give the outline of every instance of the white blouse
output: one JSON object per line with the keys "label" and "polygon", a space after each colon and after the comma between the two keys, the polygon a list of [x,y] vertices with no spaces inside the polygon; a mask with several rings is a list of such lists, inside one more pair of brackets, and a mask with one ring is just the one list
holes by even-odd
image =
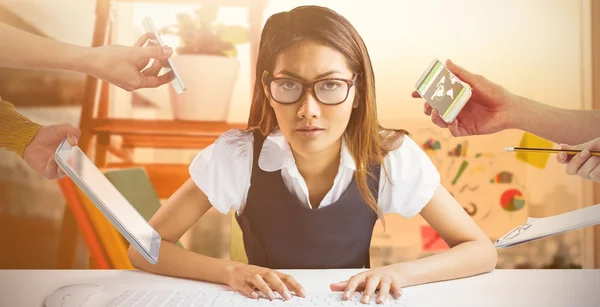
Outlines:
{"label": "white blouse", "polygon": [[[235,129],[227,131],[211,145],[200,152],[194,159],[189,168],[190,176],[196,184],[207,196],[211,204],[221,213],[226,214],[231,210],[243,211],[250,186],[253,156],[253,133]],[[383,213],[397,213],[408,218],[417,214],[431,199],[440,182],[440,175],[430,159],[410,137],[405,136],[401,146],[385,155],[382,167],[386,168],[390,181],[383,183],[386,179],[383,168],[380,173],[378,204]],[[307,185],[297,168],[289,144],[279,129],[266,137],[259,159],[259,167],[264,171],[272,172],[280,169],[283,181],[288,190],[306,206],[311,208]],[[318,207],[324,207],[337,201],[351,183],[356,166],[343,138],[341,150],[340,165],[331,190],[324,197]]]}

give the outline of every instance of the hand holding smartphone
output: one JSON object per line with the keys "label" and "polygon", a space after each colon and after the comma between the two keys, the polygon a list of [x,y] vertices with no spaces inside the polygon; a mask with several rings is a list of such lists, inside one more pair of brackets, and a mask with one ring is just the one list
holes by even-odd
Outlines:
{"label": "hand holding smartphone", "polygon": [[[166,62],[162,63],[164,68],[168,71],[164,72],[170,76],[171,80],[171,84],[175,90],[178,95],[182,93],[187,89],[179,73],[176,68],[172,59],[168,58]],[[148,16],[142,20],[142,25],[145,32],[148,36],[151,43],[157,44],[164,47],[165,45],[162,39],[161,35],[154,24],[151,18]]]}
{"label": "hand holding smartphone", "polygon": [[470,86],[456,77],[453,73],[449,71],[441,61],[434,59],[420,77],[415,86],[416,90],[433,108],[437,110],[444,121],[449,124],[453,121],[470,98],[472,93]]}

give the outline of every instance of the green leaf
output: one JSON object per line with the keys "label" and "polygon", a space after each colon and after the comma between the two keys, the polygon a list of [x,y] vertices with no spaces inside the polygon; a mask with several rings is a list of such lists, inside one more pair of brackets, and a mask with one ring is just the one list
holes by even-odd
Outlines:
{"label": "green leaf", "polygon": [[238,53],[237,49],[236,48],[232,48],[234,49],[226,50],[223,52],[225,56],[232,57],[237,57]]}
{"label": "green leaf", "polygon": [[219,10],[218,5],[209,5],[203,5],[200,9],[195,11],[195,15],[191,15],[182,13],[177,15],[177,24],[166,27],[161,30],[164,34],[173,34],[179,36],[181,43],[177,51],[182,54],[205,54],[236,57],[238,52],[235,46],[239,44],[243,44],[249,42],[249,34],[246,28],[239,26],[228,26],[220,24],[214,24]]}
{"label": "green leaf", "polygon": [[220,38],[225,42],[229,42],[235,45],[247,43],[249,40],[249,36],[248,31],[246,28],[239,26],[221,26],[215,29],[215,30]]}

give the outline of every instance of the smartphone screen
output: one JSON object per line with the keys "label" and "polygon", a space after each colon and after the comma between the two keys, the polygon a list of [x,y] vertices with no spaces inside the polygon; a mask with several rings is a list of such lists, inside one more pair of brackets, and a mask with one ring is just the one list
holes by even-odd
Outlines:
{"label": "smartphone screen", "polygon": [[[170,58],[165,61],[161,61],[162,66],[165,70],[164,73],[166,73],[171,81],[170,83],[179,95],[185,91],[186,87],[174,64],[172,59]],[[149,40],[153,43],[161,46],[165,46],[165,45],[160,36],[160,34],[152,21],[150,17],[145,17],[142,21],[142,25],[145,31],[148,35]]]}
{"label": "smartphone screen", "polygon": [[417,91],[431,106],[438,110],[442,118],[452,108],[465,92],[465,87],[461,81],[453,74],[440,62],[436,61],[431,70],[426,75],[423,82],[418,86]]}

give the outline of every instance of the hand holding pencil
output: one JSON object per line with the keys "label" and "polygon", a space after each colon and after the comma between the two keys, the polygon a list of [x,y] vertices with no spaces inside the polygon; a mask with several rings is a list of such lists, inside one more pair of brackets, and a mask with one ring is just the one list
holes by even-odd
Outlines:
{"label": "hand holding pencil", "polygon": [[561,144],[561,149],[539,148],[506,147],[506,151],[523,152],[557,153],[558,153],[556,158],[559,163],[566,164],[566,172],[570,175],[577,175],[583,178],[583,179],[592,180],[600,183],[600,137],[579,145],[569,145]]}
{"label": "hand holding pencil", "polygon": [[581,150],[581,152],[573,156],[565,153],[559,153],[557,156],[557,161],[563,164],[567,164],[566,169],[567,174],[572,175],[578,175],[582,178],[595,181],[600,183],[600,155],[597,153],[600,152],[600,137],[576,146],[561,145],[561,149],[572,150]]}
{"label": "hand holding pencil", "polygon": [[[505,147],[505,151],[512,152],[521,152],[544,153],[558,153],[562,157],[561,160],[568,158],[568,156],[573,156],[583,152],[585,150],[579,149],[568,149],[564,147],[560,149],[550,148],[545,148],[523,147]],[[589,154],[593,156],[600,156],[600,151],[589,151]],[[575,147],[576,146],[562,145],[561,146]]]}

